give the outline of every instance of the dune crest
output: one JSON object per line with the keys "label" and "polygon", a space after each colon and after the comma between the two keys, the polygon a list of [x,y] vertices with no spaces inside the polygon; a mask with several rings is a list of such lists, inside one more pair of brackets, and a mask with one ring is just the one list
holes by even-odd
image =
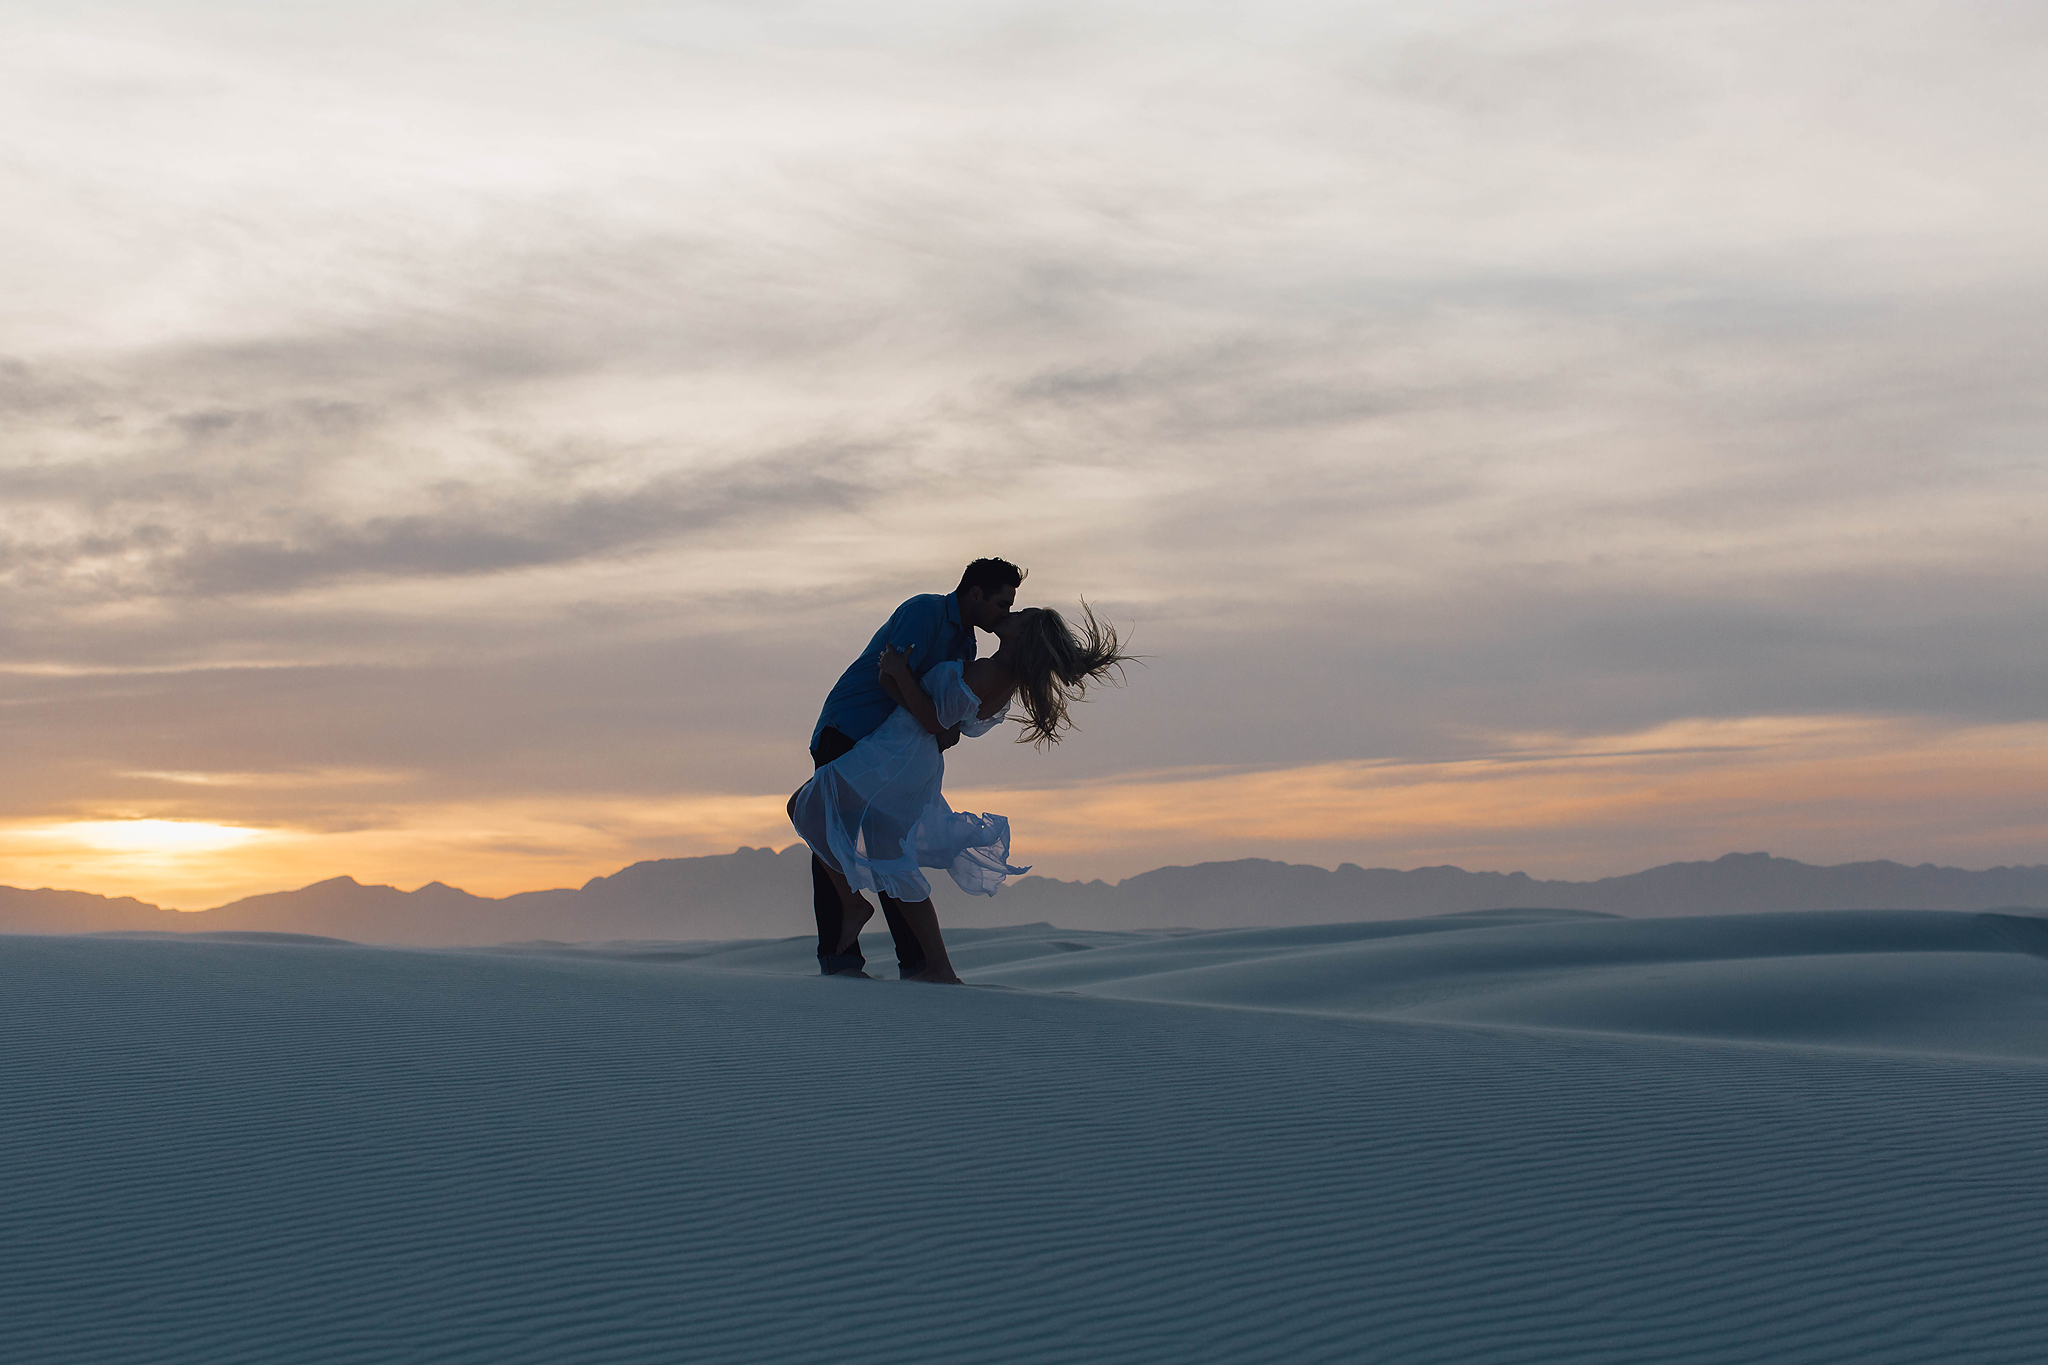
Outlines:
{"label": "dune crest", "polygon": [[[1465,913],[1419,919],[1234,930],[1090,932],[1043,924],[957,931],[956,961],[970,982],[1051,993],[1345,1018],[1413,1021],[2048,1061],[2048,917],[1937,911],[1842,911],[1633,920],[1580,911],[1531,908]],[[815,969],[806,939],[693,944],[510,945],[500,951],[691,962],[703,968],[806,974]]]}

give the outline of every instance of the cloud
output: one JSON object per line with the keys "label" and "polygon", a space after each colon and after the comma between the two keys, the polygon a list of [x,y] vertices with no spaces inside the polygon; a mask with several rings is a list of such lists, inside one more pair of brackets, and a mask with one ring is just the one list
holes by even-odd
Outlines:
{"label": "cloud", "polygon": [[962,810],[999,809],[1055,856],[1064,877],[1125,874],[1127,848],[1143,845],[1153,865],[1249,855],[1330,865],[1345,859],[1369,866],[1457,865],[1577,877],[1689,858],[1764,841],[1777,853],[1823,863],[1855,860],[1871,848],[1910,841],[1932,860],[1978,866],[2027,862],[2039,849],[2043,749],[2048,731],[2042,724],[1953,728],[1864,716],[1747,718],[1684,722],[1632,733],[1495,736],[1497,748],[1467,755],[1318,763],[1282,768],[1173,769],[1042,788],[961,786],[954,799]]}
{"label": "cloud", "polygon": [[374,517],[353,527],[311,518],[295,527],[289,539],[225,544],[206,539],[187,547],[166,566],[173,588],[201,594],[286,592],[338,578],[459,576],[578,562],[598,555],[621,555],[735,521],[801,515],[817,510],[855,511],[873,495],[848,469],[859,457],[852,451],[831,458],[812,451],[798,459],[753,461],[736,470],[548,502],[496,502],[481,488],[440,489],[443,508],[432,514]]}
{"label": "cloud", "polygon": [[[1151,663],[1047,769],[1075,782],[1195,764],[1254,768],[1481,753],[1522,732],[1601,736],[1757,716],[1879,715],[1948,727],[2039,719],[2045,408],[2036,325],[2043,301],[2039,22],[2012,6],[1874,6],[1430,7],[1285,6],[1260,15],[1044,7],[516,12],[482,32],[461,10],[429,5],[389,28],[198,5],[173,29],[132,9],[13,35],[0,125],[59,130],[0,166],[20,212],[0,232],[0,282],[20,304],[0,328],[1,729],[33,773],[8,794],[18,816],[174,800],[120,773],[402,769],[405,790],[190,789],[180,818],[275,819],[323,830],[524,791],[531,802],[770,792],[786,781],[825,686],[893,603],[993,551],[1029,565],[1033,600],[1091,599],[1137,630]],[[960,756],[962,778],[994,786],[1017,760],[1001,750]]]}

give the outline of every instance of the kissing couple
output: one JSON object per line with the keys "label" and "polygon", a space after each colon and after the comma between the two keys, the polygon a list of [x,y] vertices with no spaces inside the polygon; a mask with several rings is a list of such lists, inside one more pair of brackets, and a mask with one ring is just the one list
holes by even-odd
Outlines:
{"label": "kissing couple", "polygon": [[[1010,829],[1004,815],[954,812],[943,797],[944,753],[963,737],[984,736],[1009,716],[1013,701],[1022,705],[1020,742],[1043,748],[1073,726],[1067,708],[1093,682],[1109,682],[1134,656],[1122,653],[1117,633],[1082,603],[1083,620],[1072,626],[1054,609],[1013,606],[1025,572],[1004,559],[986,558],[969,563],[953,593],[915,595],[899,606],[830,690],[809,743],[815,774],[787,803],[792,824],[810,848],[820,967],[825,975],[866,975],[858,935],[875,911],[863,893],[874,892],[894,940],[901,979],[959,985],[940,931],[923,868],[944,869],[965,893],[992,896],[1006,878],[1030,870],[1009,865]],[[994,635],[999,645],[991,658],[977,657],[976,630]]]}

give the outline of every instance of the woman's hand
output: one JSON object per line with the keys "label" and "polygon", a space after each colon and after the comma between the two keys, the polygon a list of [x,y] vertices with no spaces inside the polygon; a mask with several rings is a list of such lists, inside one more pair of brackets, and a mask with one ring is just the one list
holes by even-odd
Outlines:
{"label": "woman's hand", "polygon": [[898,651],[892,646],[886,646],[877,658],[881,677],[896,679],[899,683],[915,685],[915,678],[910,665],[910,657],[917,646],[912,645],[908,651]]}

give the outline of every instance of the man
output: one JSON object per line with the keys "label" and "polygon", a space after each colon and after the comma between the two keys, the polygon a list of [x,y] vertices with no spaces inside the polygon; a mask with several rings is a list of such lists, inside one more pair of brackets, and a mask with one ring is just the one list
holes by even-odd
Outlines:
{"label": "man", "polygon": [[[830,690],[809,744],[815,769],[843,755],[884,722],[899,704],[881,677],[877,661],[886,646],[908,655],[912,672],[921,680],[934,666],[952,659],[967,663],[976,659],[975,629],[990,631],[1010,614],[1025,571],[1002,559],[984,558],[967,565],[955,591],[946,595],[922,594],[902,603]],[[827,975],[862,972],[866,962],[856,939],[847,953],[837,952],[843,929],[841,903],[827,867],[814,853],[811,866],[821,971]],[[907,979],[925,970],[924,954],[895,897],[876,892],[895,944],[900,975]],[[958,730],[940,740],[943,749],[958,741]]]}

